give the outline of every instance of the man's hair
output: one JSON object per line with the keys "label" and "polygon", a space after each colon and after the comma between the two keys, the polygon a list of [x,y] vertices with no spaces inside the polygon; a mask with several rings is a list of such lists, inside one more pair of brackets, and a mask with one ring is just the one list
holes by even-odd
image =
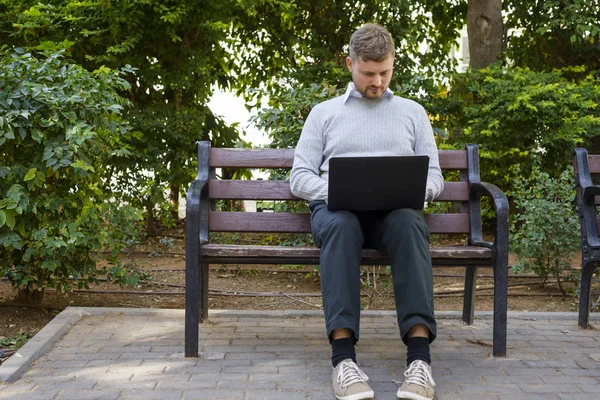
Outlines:
{"label": "man's hair", "polygon": [[355,31],[350,38],[350,58],[355,62],[359,56],[365,61],[372,61],[381,62],[390,56],[394,56],[395,47],[393,39],[390,33],[385,27],[372,23],[367,23]]}

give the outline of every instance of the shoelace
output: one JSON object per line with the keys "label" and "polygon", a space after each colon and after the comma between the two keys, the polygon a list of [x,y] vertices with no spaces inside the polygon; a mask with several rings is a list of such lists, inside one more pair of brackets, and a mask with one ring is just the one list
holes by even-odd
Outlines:
{"label": "shoelace", "polygon": [[355,383],[365,382],[369,379],[358,367],[354,362],[348,361],[343,361],[340,363],[340,367],[337,378],[337,382],[340,383],[341,387],[346,387]]}
{"label": "shoelace", "polygon": [[429,370],[426,363],[421,360],[417,360],[410,364],[408,371],[407,369],[404,374],[406,379],[405,379],[404,383],[409,384],[416,384],[424,387],[435,386],[435,383]]}

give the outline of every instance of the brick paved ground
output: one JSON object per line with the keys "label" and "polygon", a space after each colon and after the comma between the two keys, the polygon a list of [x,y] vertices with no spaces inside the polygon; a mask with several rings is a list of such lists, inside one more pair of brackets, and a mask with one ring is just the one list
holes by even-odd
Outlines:
{"label": "brick paved ground", "polygon": [[[14,383],[0,383],[0,399],[12,399],[272,399],[332,399],[331,384],[330,348],[324,336],[323,319],[317,312],[212,312],[209,323],[201,325],[201,359],[183,359],[183,312],[179,310],[82,309],[69,309],[85,316],[71,321],[64,335]],[[577,328],[575,314],[531,313],[509,313],[508,358],[491,358],[491,320],[488,313],[471,326],[464,325],[451,313],[439,313],[439,337],[432,346],[432,363],[439,399],[528,399],[600,399],[600,335],[598,330]],[[363,315],[360,340],[357,350],[360,365],[369,376],[377,399],[395,399],[396,387],[392,380],[401,380],[405,362],[405,346],[400,342],[394,316],[389,312],[374,312]],[[598,315],[593,315],[593,321],[599,321]]]}

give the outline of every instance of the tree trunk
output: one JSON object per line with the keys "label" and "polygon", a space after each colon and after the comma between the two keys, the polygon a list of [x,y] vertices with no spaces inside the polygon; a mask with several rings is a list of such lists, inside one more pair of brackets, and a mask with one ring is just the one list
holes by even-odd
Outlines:
{"label": "tree trunk", "polygon": [[467,27],[469,42],[470,62],[470,66],[475,69],[481,69],[501,59],[504,46],[504,27],[501,13],[502,7],[502,0],[468,0]]}
{"label": "tree trunk", "polygon": [[15,302],[19,304],[38,305],[42,303],[44,295],[44,289],[36,289],[26,288],[22,288],[18,290],[17,295]]}
{"label": "tree trunk", "polygon": [[155,224],[154,207],[154,203],[152,203],[149,199],[145,199],[144,202],[145,207],[147,211],[146,220],[146,235],[151,236],[155,234]]}
{"label": "tree trunk", "polygon": [[177,184],[172,183],[170,186],[170,201],[172,208],[172,216],[175,222],[177,223],[179,219],[178,208],[179,210],[179,185]]}

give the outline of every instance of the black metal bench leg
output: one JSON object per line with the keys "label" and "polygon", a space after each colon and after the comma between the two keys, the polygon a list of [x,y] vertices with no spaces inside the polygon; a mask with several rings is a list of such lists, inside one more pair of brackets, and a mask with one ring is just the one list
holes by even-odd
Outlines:
{"label": "black metal bench leg", "polygon": [[507,335],[507,307],[508,285],[508,254],[498,257],[501,260],[496,260],[494,271],[494,312],[493,335],[493,357],[506,357]]}
{"label": "black metal bench leg", "polygon": [[199,282],[200,292],[198,300],[199,300],[200,318],[200,322],[204,322],[208,317],[208,306],[209,270],[209,264],[200,264],[200,280]]}
{"label": "black metal bench leg", "polygon": [[188,194],[188,199],[186,207],[186,233],[185,290],[185,328],[184,339],[185,343],[184,350],[185,357],[198,357],[199,353],[198,349],[199,333],[199,308],[200,298],[199,294],[200,280],[200,272],[199,268],[200,260],[199,226],[199,213],[198,202],[194,199],[199,199],[199,185],[193,183]]}
{"label": "black metal bench leg", "polygon": [[598,265],[598,263],[593,261],[583,262],[581,277],[580,297],[579,304],[579,318],[578,325],[583,328],[588,328],[589,316],[591,305],[591,281],[594,271]]}
{"label": "black metal bench leg", "polygon": [[474,317],[474,303],[476,292],[476,286],[477,272],[478,268],[475,266],[466,266],[465,281],[464,293],[463,308],[463,313],[462,320],[466,323],[470,325],[473,323]]}
{"label": "black metal bench leg", "polygon": [[198,357],[199,322],[200,306],[200,294],[199,290],[200,284],[200,272],[197,264],[195,265],[186,259],[186,291],[185,314],[185,357]]}

